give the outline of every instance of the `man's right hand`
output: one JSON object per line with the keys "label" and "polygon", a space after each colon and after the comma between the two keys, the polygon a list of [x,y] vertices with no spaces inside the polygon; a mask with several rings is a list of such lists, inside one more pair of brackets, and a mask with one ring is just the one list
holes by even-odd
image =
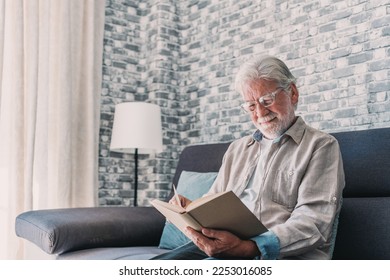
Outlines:
{"label": "man's right hand", "polygon": [[[171,204],[177,205],[182,207],[185,208],[191,203],[191,202],[192,201],[187,198],[181,195],[177,195],[178,199],[175,198],[175,196],[172,197],[169,202]],[[180,201],[180,206],[178,201],[178,200]]]}

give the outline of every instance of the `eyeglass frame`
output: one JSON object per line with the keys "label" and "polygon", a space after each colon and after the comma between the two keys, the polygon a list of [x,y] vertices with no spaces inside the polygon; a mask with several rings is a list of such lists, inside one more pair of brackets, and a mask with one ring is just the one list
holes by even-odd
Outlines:
{"label": "eyeglass frame", "polygon": [[[281,92],[285,90],[286,89],[282,87],[278,87],[276,90],[268,94],[264,95],[257,99],[253,101],[248,101],[240,105],[240,106],[245,112],[250,113],[254,112],[256,109],[256,107],[255,106],[253,110],[248,109],[253,105],[256,106],[257,103],[259,103],[264,107],[266,108],[271,106],[275,103],[276,95]],[[264,99],[270,97],[271,97],[272,101],[271,104],[267,105],[264,104]],[[247,107],[247,109],[244,108]]]}

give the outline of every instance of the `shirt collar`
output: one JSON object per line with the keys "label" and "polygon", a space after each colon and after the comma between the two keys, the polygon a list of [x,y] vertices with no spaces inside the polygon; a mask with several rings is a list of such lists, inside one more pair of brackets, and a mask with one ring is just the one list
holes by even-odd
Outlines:
{"label": "shirt collar", "polygon": [[259,131],[261,130],[256,130],[253,134],[252,136],[253,140],[258,141],[256,142],[260,142],[262,140],[263,136],[263,134]]}
{"label": "shirt collar", "polygon": [[[285,135],[290,136],[298,145],[301,141],[305,130],[305,123],[303,119],[299,116],[298,116],[294,124],[283,134],[277,138],[273,140],[273,143],[278,143]],[[260,142],[262,140],[263,136],[263,134],[259,131],[261,130],[257,130],[253,133],[251,141],[248,143],[248,147],[252,145],[256,142]]]}
{"label": "shirt collar", "polygon": [[299,116],[298,116],[295,122],[284,134],[289,136],[299,145],[302,140],[306,126],[306,124],[303,119]]}

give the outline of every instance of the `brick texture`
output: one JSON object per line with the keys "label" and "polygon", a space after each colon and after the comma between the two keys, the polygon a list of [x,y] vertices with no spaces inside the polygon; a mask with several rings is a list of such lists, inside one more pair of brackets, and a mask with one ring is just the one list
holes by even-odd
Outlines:
{"label": "brick texture", "polygon": [[316,0],[237,1],[225,0],[149,0],[145,1],[125,0],[107,0],[104,46],[100,141],[99,176],[99,191],[100,205],[132,205],[134,161],[131,154],[112,153],[109,149],[114,108],[115,104],[127,101],[144,101],[158,104],[162,111],[164,153],[141,155],[139,165],[139,205],[149,205],[148,200],[153,197],[165,198],[168,194],[170,185],[180,152],[185,146],[193,144],[231,141],[252,132],[253,128],[248,117],[239,110],[240,96],[233,89],[234,76],[241,63],[254,55],[265,54],[275,55],[284,60],[298,79],[300,99],[297,111],[310,125],[329,132],[390,127],[390,0]]}

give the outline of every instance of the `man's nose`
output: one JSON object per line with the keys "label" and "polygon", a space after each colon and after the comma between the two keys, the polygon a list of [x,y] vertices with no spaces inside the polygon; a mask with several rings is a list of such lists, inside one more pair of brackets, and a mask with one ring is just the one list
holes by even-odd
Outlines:
{"label": "man's nose", "polygon": [[256,102],[256,111],[255,109],[256,114],[258,117],[262,117],[268,114],[269,112],[270,111],[259,102]]}

